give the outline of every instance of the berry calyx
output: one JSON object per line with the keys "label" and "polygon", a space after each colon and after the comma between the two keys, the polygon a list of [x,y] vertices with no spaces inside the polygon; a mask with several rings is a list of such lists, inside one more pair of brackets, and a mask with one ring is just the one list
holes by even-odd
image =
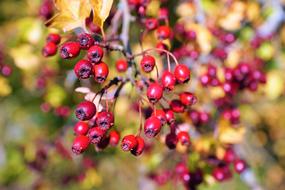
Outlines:
{"label": "berry calyx", "polygon": [[155,116],[152,116],[147,119],[146,120],[144,126],[144,131],[145,135],[149,138],[155,137],[160,131],[161,130],[162,124],[159,118]]}
{"label": "berry calyx", "polygon": [[122,140],[121,145],[122,150],[125,151],[129,151],[136,147],[137,145],[137,140],[135,136],[133,135],[129,135],[125,136]]}
{"label": "berry calyx", "polygon": [[84,101],[77,105],[75,112],[77,118],[82,121],[87,120],[89,120],[95,115],[96,111],[96,107],[94,103],[89,101]]}
{"label": "berry calyx", "polygon": [[102,111],[98,113],[96,117],[96,125],[102,129],[103,130],[107,130],[111,128],[113,126],[114,122],[114,118],[112,113],[110,112],[104,111]]}
{"label": "berry calyx", "polygon": [[163,94],[163,88],[157,83],[151,83],[148,88],[147,91],[147,96],[149,100],[151,103],[155,103],[159,101],[162,98]]}
{"label": "berry calyx", "polygon": [[87,123],[82,121],[80,121],[76,123],[74,127],[74,133],[77,135],[86,135],[89,129],[89,127]]}
{"label": "berry calyx", "polygon": [[87,136],[89,137],[91,143],[93,144],[97,144],[101,141],[105,134],[105,130],[100,129],[102,128],[96,127],[94,127],[90,129]]}
{"label": "berry calyx", "polygon": [[174,75],[178,83],[185,83],[189,81],[190,79],[190,72],[189,68],[186,65],[180,64],[176,66],[174,71]]}
{"label": "berry calyx", "polygon": [[87,50],[85,49],[89,49],[94,43],[94,40],[92,36],[90,34],[86,33],[83,33],[78,36],[78,41],[80,45],[81,48]]}
{"label": "berry calyx", "polygon": [[107,64],[103,62],[101,62],[99,63],[94,65],[93,68],[94,78],[96,82],[101,83],[105,82],[106,78],[107,78],[109,73],[109,69]]}
{"label": "berry calyx", "polygon": [[140,63],[141,67],[144,72],[148,73],[152,71],[155,65],[155,59],[154,57],[149,55],[145,55],[145,57],[144,55]]}
{"label": "berry calyx", "polygon": [[80,51],[80,44],[77,42],[67,42],[63,44],[60,50],[60,56],[64,59],[74,58],[75,57],[79,55]]}
{"label": "berry calyx", "polygon": [[99,63],[101,60],[104,54],[104,52],[102,48],[100,46],[94,45],[95,46],[91,46],[88,50],[87,55],[89,60],[93,63]]}
{"label": "berry calyx", "polygon": [[93,68],[91,63],[87,60],[79,60],[76,64],[74,68],[74,71],[77,77],[81,79],[86,79],[90,77],[93,73]]}
{"label": "berry calyx", "polygon": [[72,148],[72,152],[76,154],[79,154],[86,150],[90,142],[88,137],[87,136],[79,135],[80,136],[76,136],[73,142]]}

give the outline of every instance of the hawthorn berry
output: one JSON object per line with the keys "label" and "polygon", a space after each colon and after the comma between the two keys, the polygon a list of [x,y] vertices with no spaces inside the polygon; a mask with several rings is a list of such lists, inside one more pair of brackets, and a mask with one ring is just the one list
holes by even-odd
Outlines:
{"label": "hawthorn berry", "polygon": [[97,143],[99,144],[95,144],[95,146],[97,149],[98,150],[102,150],[106,148],[109,144],[109,140],[110,142],[109,138],[111,137],[107,136],[103,136],[102,139]]}
{"label": "hawthorn berry", "polygon": [[156,31],[158,39],[161,40],[169,39],[171,37],[172,33],[170,27],[166,26],[159,26]]}
{"label": "hawthorn berry", "polygon": [[180,64],[176,66],[174,71],[174,75],[178,83],[185,83],[189,81],[190,79],[190,72],[189,68],[186,65]]}
{"label": "hawthorn berry", "polygon": [[133,149],[137,146],[137,138],[133,135],[129,135],[125,136],[122,140],[121,145],[122,150],[125,151],[129,151]]}
{"label": "hawthorn berry", "polygon": [[42,52],[43,56],[44,56],[46,57],[55,55],[57,51],[57,46],[56,44],[52,42],[49,42],[43,47]]}
{"label": "hawthorn berry", "polygon": [[162,124],[159,118],[155,116],[152,116],[147,119],[146,120],[144,124],[144,131],[145,135],[149,138],[155,137],[160,131],[161,130]]}
{"label": "hawthorn berry", "polygon": [[173,112],[178,113],[183,113],[185,109],[185,107],[180,100],[176,99],[172,100],[170,103],[170,107]]}
{"label": "hawthorn berry", "polygon": [[223,161],[225,161],[227,163],[232,163],[236,158],[236,156],[234,152],[231,148],[228,148],[225,152],[223,157]]}
{"label": "hawthorn berry", "polygon": [[154,57],[149,55],[145,55],[145,57],[144,55],[140,63],[141,67],[142,70],[147,73],[151,72],[155,66],[155,59]]}
{"label": "hawthorn berry", "polygon": [[80,60],[75,64],[74,69],[74,71],[77,77],[81,79],[86,79],[90,77],[93,73],[93,67],[91,63],[87,60]]}
{"label": "hawthorn berry", "polygon": [[101,83],[105,82],[106,78],[107,78],[109,73],[109,69],[107,64],[103,62],[100,62],[100,63],[93,65],[93,68],[94,78],[96,82]]}
{"label": "hawthorn berry", "polygon": [[179,96],[181,103],[185,105],[186,106],[190,106],[196,103],[197,102],[197,98],[193,93],[189,92],[182,92],[184,93],[180,93]]}
{"label": "hawthorn berry", "polygon": [[78,36],[78,41],[80,45],[81,48],[87,50],[85,49],[89,49],[94,43],[94,40],[92,36],[90,34],[86,33],[83,33]]}
{"label": "hawthorn berry", "polygon": [[100,46],[94,45],[92,46],[88,49],[87,55],[89,60],[93,63],[100,63],[102,58],[104,54],[104,53],[103,49]]}
{"label": "hawthorn berry", "polygon": [[175,133],[170,133],[168,134],[167,134],[165,139],[165,143],[169,149],[175,149],[178,141],[177,137]]}
{"label": "hawthorn berry", "polygon": [[128,64],[126,60],[124,59],[120,59],[116,61],[116,68],[118,72],[125,72],[127,70],[128,66]]}
{"label": "hawthorn berry", "polygon": [[87,136],[79,135],[80,136],[76,136],[73,142],[72,148],[72,152],[76,154],[79,154],[86,150],[90,142],[88,137]]}
{"label": "hawthorn berry", "polygon": [[1,70],[1,74],[6,77],[8,77],[12,74],[13,70],[11,66],[4,64],[6,65],[4,65],[0,68]]}
{"label": "hawthorn berry", "polygon": [[96,117],[96,125],[102,129],[103,130],[107,130],[111,128],[109,127],[112,127],[114,123],[114,118],[112,113],[110,112],[104,111],[102,111],[98,113]]}
{"label": "hawthorn berry", "polygon": [[81,121],[80,121],[76,123],[74,127],[74,133],[77,135],[86,135],[89,129],[88,123]]}
{"label": "hawthorn berry", "polygon": [[[158,42],[156,46],[156,48],[162,50],[166,50],[167,51],[168,50],[168,46],[164,43],[162,42]],[[162,51],[158,51],[159,54],[161,55],[166,54]]]}
{"label": "hawthorn berry", "polygon": [[94,144],[98,144],[104,136],[106,132],[106,131],[101,129],[101,128],[96,126],[96,127],[89,128],[91,129],[88,131],[88,135],[87,135],[89,138],[91,143]]}
{"label": "hawthorn berry", "polygon": [[165,110],[159,109],[157,110],[155,110],[152,114],[152,116],[156,116],[159,120],[160,119],[162,125],[166,124],[167,120],[166,115],[164,111]]}
{"label": "hawthorn berry", "polygon": [[60,56],[64,59],[74,58],[75,57],[79,55],[80,51],[80,44],[77,42],[67,42],[63,44],[60,50]]}
{"label": "hawthorn berry", "polygon": [[137,156],[141,155],[144,150],[145,146],[145,143],[143,138],[139,136],[136,137],[137,144],[135,148],[131,149],[131,153],[136,156]]}
{"label": "hawthorn berry", "polygon": [[245,170],[247,166],[245,161],[240,159],[236,160],[234,162],[234,170],[238,173],[240,174],[241,173]]}
{"label": "hawthorn berry", "polygon": [[59,44],[61,40],[61,36],[58,34],[54,33],[50,33],[47,37],[46,41],[49,42],[51,42],[55,44]]}
{"label": "hawthorn berry", "polygon": [[109,144],[112,146],[116,146],[119,142],[120,138],[120,134],[116,131],[114,130],[110,132],[109,135]]}
{"label": "hawthorn berry", "polygon": [[149,18],[145,20],[145,28],[150,31],[156,29],[158,25],[158,23],[157,19],[153,18]]}
{"label": "hawthorn berry", "polygon": [[96,111],[96,107],[94,103],[89,101],[85,101],[81,102],[81,103],[77,105],[75,112],[77,118],[82,121],[87,120],[89,120],[95,115]]}
{"label": "hawthorn berry", "polygon": [[177,135],[178,141],[180,141],[182,145],[188,145],[186,146],[190,145],[190,137],[188,133],[189,132],[184,131],[180,131]]}
{"label": "hawthorn berry", "polygon": [[178,176],[182,177],[182,175],[189,172],[189,170],[187,166],[184,162],[179,162],[181,163],[177,163],[175,167],[175,172]]}
{"label": "hawthorn berry", "polygon": [[147,89],[147,96],[149,100],[151,103],[155,103],[159,101],[162,98],[163,94],[163,88],[157,83],[151,83]]}
{"label": "hawthorn berry", "polygon": [[175,120],[174,112],[170,109],[165,109],[167,110],[163,110],[165,111],[165,115],[167,120],[167,123],[170,124],[174,122]]}
{"label": "hawthorn berry", "polygon": [[173,90],[176,83],[176,79],[173,73],[172,73],[168,71],[164,71],[161,78],[161,83],[163,88],[169,91],[172,91]]}

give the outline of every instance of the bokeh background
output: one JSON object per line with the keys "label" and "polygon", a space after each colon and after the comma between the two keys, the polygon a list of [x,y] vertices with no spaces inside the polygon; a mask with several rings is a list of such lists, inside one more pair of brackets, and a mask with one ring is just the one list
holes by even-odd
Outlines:
{"label": "bokeh background", "polygon": [[[45,42],[45,38],[49,31],[44,25],[43,13],[39,14],[44,1],[36,0],[0,0],[0,62],[1,66],[0,85],[0,189],[6,190],[45,189],[77,189],[132,190],[137,189],[150,190],[155,188],[160,189],[183,189],[181,184],[174,188],[172,182],[160,186],[145,176],[150,171],[158,171],[173,167],[176,156],[162,145],[158,143],[152,153],[138,158],[125,154],[118,148],[112,148],[99,152],[91,150],[83,156],[73,156],[70,149],[73,134],[72,127],[75,121],[73,113],[74,105],[82,100],[82,95],[74,92],[74,88],[80,85],[71,73],[73,64],[62,61],[57,56],[50,58],[44,58],[41,54],[41,49]],[[215,190],[222,189],[242,190],[254,188],[248,186],[248,180],[255,180],[254,184],[263,189],[281,190],[285,188],[285,90],[285,35],[284,12],[285,2],[281,0],[263,1],[252,0],[244,1],[231,1],[241,3],[240,7],[230,10],[222,9],[227,0],[201,0],[202,9],[207,13],[206,19],[217,18],[221,11],[225,14],[221,25],[226,29],[234,31],[242,46],[246,46],[253,37],[256,30],[273,33],[272,37],[257,48],[257,56],[266,63],[267,83],[255,93],[245,92],[240,99],[249,104],[240,104],[241,118],[245,132],[243,138],[236,147],[250,166],[250,172],[249,176],[234,175],[233,179],[223,183],[216,183],[212,182],[202,185],[199,189]],[[129,126],[129,131],[138,126],[137,113],[130,113],[126,122],[125,115],[130,106],[127,98],[122,98],[118,103],[119,109],[116,113],[116,122],[119,127]],[[200,12],[193,7],[192,1],[180,1],[180,3],[170,1],[169,5],[172,17],[171,22],[180,17],[187,17]],[[238,51],[233,51],[228,60],[229,64],[234,64],[237,57],[246,56],[246,52]],[[197,89],[198,97],[204,99],[208,96],[214,96],[215,92],[210,92],[206,94],[198,84]],[[154,0],[148,11],[154,14],[159,6],[159,1]],[[213,36],[207,36],[207,31],[203,43],[211,46],[210,40]],[[197,156],[194,152],[189,156],[189,160],[195,160]],[[240,24],[239,20],[247,20],[247,23]],[[238,8],[242,9],[243,13],[238,14]],[[133,37],[135,42],[138,37]],[[201,33],[205,32],[202,27]]]}

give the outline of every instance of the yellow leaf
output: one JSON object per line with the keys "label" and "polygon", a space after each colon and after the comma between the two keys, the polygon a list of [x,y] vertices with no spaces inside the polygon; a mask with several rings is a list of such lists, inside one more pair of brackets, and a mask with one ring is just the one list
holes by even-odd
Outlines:
{"label": "yellow leaf", "polygon": [[265,87],[265,91],[266,95],[269,99],[273,100],[277,98],[283,94],[284,90],[284,82],[283,73],[278,71],[270,71],[267,75],[267,82]]}
{"label": "yellow leaf", "polygon": [[113,0],[90,0],[90,2],[92,6],[93,18],[93,22],[102,29],[103,27],[104,22],[107,18],[109,15],[113,2]]}
{"label": "yellow leaf", "polygon": [[241,143],[244,138],[245,132],[245,128],[241,126],[236,127],[236,128],[233,127],[228,124],[225,124],[228,122],[222,121],[219,124],[218,137],[219,141],[223,143],[232,144],[234,144]]}

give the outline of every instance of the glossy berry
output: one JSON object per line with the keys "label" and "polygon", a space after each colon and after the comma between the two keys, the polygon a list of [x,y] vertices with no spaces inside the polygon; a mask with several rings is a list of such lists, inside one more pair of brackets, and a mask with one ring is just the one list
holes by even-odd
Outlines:
{"label": "glossy berry", "polygon": [[232,163],[236,158],[236,156],[234,152],[231,148],[228,148],[225,152],[223,159],[223,161],[225,161],[227,163]]}
{"label": "glossy berry", "polygon": [[158,39],[161,40],[169,39],[170,38],[172,34],[171,35],[171,31],[170,27],[166,26],[159,26],[156,31]]}
{"label": "glossy berry", "polygon": [[78,119],[83,121],[85,120],[89,120],[95,115],[96,111],[96,107],[94,103],[89,101],[84,101],[77,105],[75,112],[76,116]]}
{"label": "glossy berry", "polygon": [[154,57],[149,55],[145,55],[145,57],[144,55],[140,63],[141,68],[144,72],[148,73],[152,71],[154,69],[155,65],[155,59]]}
{"label": "glossy berry", "polygon": [[171,149],[175,149],[178,141],[177,137],[175,133],[168,133],[170,134],[166,135],[165,142],[168,148]]}
{"label": "glossy berry", "polygon": [[59,34],[54,33],[50,33],[47,37],[46,41],[49,42],[51,42],[55,44],[59,44],[61,40],[61,38]]}
{"label": "glossy berry", "polygon": [[149,138],[155,137],[160,131],[161,130],[162,124],[160,120],[160,119],[155,116],[152,116],[145,120],[144,129],[144,131],[145,135]]}
{"label": "glossy berry", "polygon": [[90,138],[90,142],[93,144],[97,144],[101,141],[105,134],[105,130],[100,129],[102,128],[96,127],[94,127],[90,129],[87,136]]}
{"label": "glossy berry", "polygon": [[124,59],[120,59],[116,61],[116,68],[118,72],[126,72],[127,68],[128,68],[128,64],[126,60]]}
{"label": "glossy berry", "polygon": [[94,40],[92,36],[90,34],[86,33],[83,33],[78,36],[78,41],[80,45],[81,48],[87,50],[85,49],[89,49],[94,43]]}
{"label": "glossy berry", "polygon": [[72,148],[72,152],[76,154],[79,154],[86,150],[90,142],[88,137],[81,135],[77,136],[76,136],[73,142]]}
{"label": "glossy berry", "polygon": [[176,79],[173,73],[172,73],[168,71],[164,71],[161,78],[161,83],[163,88],[169,91],[172,91],[173,90],[176,83]]}
{"label": "glossy berry", "polygon": [[214,180],[220,181],[220,182],[225,180],[226,178],[225,174],[222,168],[218,167],[214,169],[212,173],[212,176],[216,179]]}
{"label": "glossy berry", "polygon": [[182,104],[186,105],[184,106],[189,106],[193,105],[197,102],[197,98],[193,93],[189,92],[182,92],[184,93],[180,93],[179,97]]}
{"label": "glossy berry", "polygon": [[122,150],[125,151],[129,151],[136,147],[137,145],[137,140],[135,136],[133,135],[129,135],[125,136],[122,140],[121,145]]}
{"label": "glossy berry", "polygon": [[91,63],[87,60],[80,60],[75,64],[74,69],[74,71],[77,77],[81,79],[86,79],[90,77],[92,74],[93,76],[93,67]]}
{"label": "glossy berry", "polygon": [[149,18],[145,20],[145,28],[150,31],[156,29],[158,25],[158,23],[157,19],[153,18]]}
{"label": "glossy berry", "polygon": [[113,126],[114,122],[114,118],[112,113],[110,112],[104,111],[102,111],[98,113],[96,117],[96,125],[102,129],[103,130],[107,130],[111,128]]}
{"label": "glossy berry", "polygon": [[175,120],[174,112],[170,109],[166,109],[165,111],[164,109],[167,121],[168,124],[170,124],[174,122]]}
{"label": "glossy berry", "polygon": [[120,138],[120,134],[116,131],[111,131],[109,134],[109,144],[112,146],[116,146],[119,142]]}
{"label": "glossy berry", "polygon": [[[158,42],[156,46],[157,49],[166,50],[167,51],[168,50],[168,46],[164,43],[162,42]],[[159,54],[161,55],[166,54],[162,51],[158,51]]]}
{"label": "glossy berry", "polygon": [[179,113],[183,113],[185,109],[185,107],[180,100],[176,99],[172,100],[170,103],[170,107],[173,112]]}
{"label": "glossy berry", "polygon": [[56,44],[52,42],[49,42],[43,47],[42,52],[43,56],[44,56],[46,57],[55,55],[57,51],[57,46]]}
{"label": "glossy berry", "polygon": [[160,119],[162,125],[166,124],[167,120],[166,115],[164,111],[165,110],[159,109],[157,110],[155,110],[152,114],[152,116],[156,116],[159,120]]}
{"label": "glossy berry", "polygon": [[162,20],[167,19],[168,19],[169,13],[167,8],[160,8],[158,14],[158,18]]}
{"label": "glossy berry", "polygon": [[186,146],[190,145],[190,137],[188,132],[184,131],[180,131],[177,135],[178,141],[180,141],[182,145],[188,145]]}
{"label": "glossy berry", "polygon": [[135,148],[131,149],[131,153],[136,156],[137,156],[141,155],[144,150],[145,146],[145,143],[143,138],[139,136],[136,137],[137,143],[137,144]]}
{"label": "glossy berry", "polygon": [[104,54],[104,52],[102,48],[100,46],[94,45],[95,46],[91,46],[88,50],[88,51],[87,55],[89,60],[93,63],[99,63],[101,60]]}
{"label": "glossy berry", "polygon": [[89,129],[88,123],[81,121],[80,121],[76,123],[74,127],[74,133],[77,135],[86,135]]}
{"label": "glossy berry", "polygon": [[103,62],[101,62],[99,63],[94,65],[93,68],[94,77],[95,81],[99,83],[103,83],[106,79],[107,78],[109,73],[109,69],[107,64]]}
{"label": "glossy berry", "polygon": [[80,51],[80,44],[77,42],[67,42],[63,44],[60,50],[60,54],[63,59],[66,59],[73,58],[79,55]]}
{"label": "glossy berry", "polygon": [[176,66],[174,71],[174,75],[178,83],[184,83],[189,81],[190,79],[190,72],[189,68],[186,65],[180,64]]}
{"label": "glossy berry", "polygon": [[157,83],[151,83],[148,88],[147,91],[147,96],[149,100],[151,103],[155,103],[159,101],[162,98],[163,94],[163,88]]}
{"label": "glossy berry", "polygon": [[245,161],[240,159],[236,160],[234,162],[234,170],[238,173],[240,174],[241,173],[245,170],[247,166]]}

